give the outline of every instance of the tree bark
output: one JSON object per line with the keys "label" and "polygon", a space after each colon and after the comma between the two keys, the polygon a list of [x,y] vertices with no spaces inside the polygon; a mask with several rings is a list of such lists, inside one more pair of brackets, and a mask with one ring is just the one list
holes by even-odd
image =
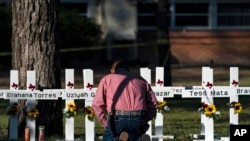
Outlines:
{"label": "tree bark", "polygon": [[[59,0],[12,0],[12,70],[19,70],[19,89],[26,89],[26,72],[29,70],[36,70],[36,89],[61,88],[60,72],[60,68],[58,40],[58,31],[57,27],[58,17],[58,12]],[[36,125],[44,125],[46,129],[45,132],[46,136],[57,135],[63,135],[63,129],[62,100],[60,99],[58,100],[39,100],[37,106],[39,112],[39,116],[36,121]],[[21,110],[25,105],[25,100],[19,100],[19,109],[20,113],[19,120],[19,138],[24,134],[25,118]]]}

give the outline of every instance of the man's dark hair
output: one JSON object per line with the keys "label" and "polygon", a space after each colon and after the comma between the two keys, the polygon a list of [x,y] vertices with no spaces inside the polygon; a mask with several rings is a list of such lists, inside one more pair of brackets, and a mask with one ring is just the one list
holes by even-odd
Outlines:
{"label": "man's dark hair", "polygon": [[127,62],[119,60],[116,61],[115,60],[112,66],[112,67],[115,71],[119,69],[127,69],[125,70],[129,71],[129,67],[127,66],[129,66]]}

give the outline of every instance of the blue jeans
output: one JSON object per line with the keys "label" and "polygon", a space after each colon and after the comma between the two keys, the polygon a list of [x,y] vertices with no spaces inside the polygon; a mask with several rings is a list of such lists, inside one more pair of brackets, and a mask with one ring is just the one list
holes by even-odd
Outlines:
{"label": "blue jeans", "polygon": [[148,129],[149,128],[149,124],[145,121],[146,117],[144,116],[131,116],[119,115],[117,116],[109,116],[107,129],[106,129],[103,137],[103,141],[118,141],[118,138],[121,132],[125,131],[126,132],[129,134],[129,141],[140,141],[140,136],[145,133]]}

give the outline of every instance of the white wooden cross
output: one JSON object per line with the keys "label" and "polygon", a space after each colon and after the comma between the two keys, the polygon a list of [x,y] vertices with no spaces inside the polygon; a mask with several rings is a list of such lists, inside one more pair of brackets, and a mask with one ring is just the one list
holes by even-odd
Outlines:
{"label": "white wooden cross", "polygon": [[[61,97],[65,100],[65,104],[70,101],[74,101],[74,99],[85,99],[85,106],[91,106],[92,102],[96,89],[97,88],[93,88],[93,71],[90,69],[84,69],[83,72],[83,89],[74,89],[74,69],[66,69],[65,83],[66,89],[46,89],[42,91],[36,90],[35,85],[35,71],[27,71],[27,90],[19,90],[18,87],[19,82],[18,79],[18,71],[14,70],[11,70],[10,88],[9,90],[2,90],[5,93],[1,95],[1,90],[0,92],[0,98],[9,99],[10,103],[18,102],[18,99],[27,99],[27,107],[31,107],[35,106],[37,100],[41,99],[56,100]],[[230,68],[230,86],[213,86],[213,69],[206,67],[202,67],[202,86],[194,86],[192,90],[184,90],[184,87],[163,87],[164,78],[163,67],[156,67],[156,84],[152,88],[159,101],[163,101],[163,98],[173,97],[174,94],[182,94],[182,98],[201,98],[201,102],[204,102],[208,104],[213,104],[213,97],[230,97],[230,102],[234,101],[238,101],[238,95],[250,95],[250,87],[238,87],[238,68],[234,67]],[[201,131],[201,135],[205,135],[205,140],[208,141],[213,140],[214,134],[214,130],[213,119],[208,118],[204,115],[201,115],[201,122],[202,126]],[[163,134],[163,116],[161,113],[157,113],[157,118],[155,122],[155,134],[153,137],[151,127],[147,132],[153,139],[157,139],[161,140],[165,137]],[[86,140],[90,141],[94,141],[95,137],[94,122],[89,120],[85,116],[85,126]],[[70,118],[66,119],[65,136],[65,140],[74,140],[74,119]],[[17,139],[18,133],[18,120],[17,116],[10,116],[10,139]],[[35,141],[35,121],[33,120],[27,119],[27,125],[31,131],[31,141]],[[144,77],[151,85],[151,70],[147,68],[141,68],[140,71],[142,77]],[[234,114],[233,108],[230,108],[230,124],[238,124],[238,114]],[[150,127],[152,124],[150,121]]]}
{"label": "white wooden cross", "polygon": [[[31,93],[29,92],[35,90],[35,72],[33,71],[27,71],[27,89],[25,90],[18,90],[18,83],[19,85],[18,76],[18,71],[12,70],[11,72],[10,89],[8,92],[6,89],[4,96],[5,99],[10,99],[10,102],[11,104],[15,102],[18,103],[18,99],[27,99],[26,107],[31,107],[35,106],[35,102],[33,98],[34,98],[32,92]],[[11,131],[10,137],[13,138],[19,138],[17,137],[18,135],[17,131],[18,129],[18,123],[17,114],[16,116],[10,117],[10,133]],[[26,126],[31,129],[30,132],[30,141],[35,141],[35,121],[28,118],[26,118]]]}
{"label": "white wooden cross", "polygon": [[[35,99],[35,95],[33,94],[36,89],[35,88],[35,71],[27,71],[27,80],[26,82],[27,86],[26,90],[17,90],[18,88],[18,71],[16,71],[12,70],[11,73],[10,90],[5,92],[4,98],[6,99],[10,99],[10,103],[18,102],[18,99],[27,99],[26,107],[35,107],[36,104]],[[18,125],[17,116],[13,117],[10,117],[11,120],[10,125],[10,132],[14,131],[11,134],[12,138],[17,138],[18,134],[17,133],[18,127],[16,126]],[[31,120],[30,118],[26,118],[26,125],[29,129],[30,127],[30,141],[35,141],[35,120]],[[15,123],[16,125],[14,125]]]}
{"label": "white wooden cross", "polygon": [[[65,87],[66,85],[65,91],[62,91],[62,99],[65,99],[65,104],[66,106],[68,102],[74,102],[75,99],[85,99],[85,106],[91,106],[92,104],[92,100],[94,96],[96,90],[97,89],[93,87],[94,83],[93,85],[94,80],[93,79],[93,70],[89,69],[83,69],[83,89],[74,89],[74,70],[72,69],[66,69],[65,75]],[[86,140],[90,141],[94,141],[95,139],[95,122],[93,121],[88,120],[87,116],[85,116],[85,131],[86,137],[85,135]],[[72,117],[70,118],[66,118],[65,127],[65,140],[74,140],[74,118]]]}
{"label": "white wooden cross", "polygon": [[[26,86],[27,86],[26,90],[19,90],[19,84],[18,71],[16,70],[11,70],[10,81],[10,89],[4,91],[4,99],[8,99],[10,100],[10,104],[14,103],[18,103],[19,98],[20,99],[27,100],[26,105],[27,108],[35,107],[36,105],[36,100],[43,99],[54,100],[52,99],[57,100],[60,95],[58,91],[54,92],[48,91],[42,91],[36,90],[35,79],[36,81],[35,75],[35,71],[27,71],[27,77]],[[10,139],[18,139],[18,119],[17,112],[15,116],[10,116],[10,122],[9,131]],[[26,118],[26,125],[30,130],[30,141],[35,141],[35,134],[36,136],[35,127],[36,127],[35,120],[29,119],[31,118]]]}
{"label": "white wooden cross", "polygon": [[[207,104],[213,104],[213,98],[217,98],[230,97],[230,101],[235,100],[236,89],[230,86],[214,86],[213,81],[213,69],[209,67],[202,67],[202,87],[198,86],[194,86],[193,89],[183,91],[182,97],[185,98],[201,98],[201,102],[205,102]],[[213,118],[208,118],[210,117],[205,116],[205,114],[201,114],[201,133],[199,133],[205,137],[205,141],[209,141],[214,140],[214,123]],[[232,80],[236,80],[235,73],[231,73],[230,78]],[[227,140],[227,138],[224,138],[224,140]],[[217,109],[218,111],[220,110],[218,109]]]}
{"label": "white wooden cross", "polygon": [[[202,87],[205,88],[206,91],[208,95],[206,96],[202,96],[201,98],[201,102],[205,102],[207,104],[213,104],[213,96],[212,96],[208,93],[211,93],[211,89],[210,85],[213,85],[213,69],[209,67],[202,67]],[[210,141],[214,140],[214,123],[213,118],[209,118],[204,115],[206,114],[201,114],[201,135],[205,135],[205,139],[206,141]]]}
{"label": "white wooden cross", "polygon": [[[14,114],[16,115],[9,115],[9,139],[14,139],[12,140],[18,139],[18,113]],[[18,90],[18,71],[14,70],[11,70],[10,73],[10,90]],[[5,95],[5,92],[8,90],[0,90],[0,98],[3,99],[4,99]],[[18,103],[18,99],[10,99],[10,103],[9,107],[10,106],[15,103]]]}
{"label": "white wooden cross", "polygon": [[[213,96],[210,95],[211,91],[211,86],[213,86],[213,71],[211,68],[207,67],[202,67],[202,87],[192,87],[194,88],[190,90],[188,89],[183,91],[182,96],[182,98],[201,98],[201,102],[205,102],[207,104],[213,104]],[[201,114],[201,135],[205,135],[205,139],[206,141],[210,141],[214,140],[214,123],[212,118],[209,118],[207,117],[203,114]]]}
{"label": "white wooden cross", "polygon": [[[27,91],[31,91],[31,92],[35,90],[36,90],[36,76],[35,71],[27,71]],[[30,141],[35,141],[36,132],[35,127],[36,127],[36,123],[35,120],[29,119],[31,118],[26,118],[26,126],[31,129],[30,132]],[[27,108],[36,107],[36,99],[27,99],[27,104],[26,102]]]}
{"label": "white wooden cross", "polygon": [[[230,92],[229,97],[229,103],[234,102],[232,101],[238,102],[239,99],[238,98],[237,89],[239,85],[239,76],[238,67],[230,67],[230,79],[229,84],[230,82],[229,86],[231,89],[235,89],[235,90]],[[229,108],[229,124],[239,125],[238,124],[238,114],[235,114],[234,109],[235,108]],[[221,140],[228,141],[231,139],[228,137],[221,137]]]}
{"label": "white wooden cross", "polygon": [[[163,101],[165,97],[166,98],[172,98],[174,97],[173,92],[173,88],[169,87],[164,87],[164,81],[168,81],[166,80],[164,80],[164,68],[162,67],[156,67],[156,69],[155,86],[151,86],[156,96],[158,101]],[[168,135],[169,136],[164,136],[163,133],[163,121],[164,121],[162,113],[157,112],[156,118],[155,121],[155,135],[152,135],[152,128],[149,128],[147,132],[147,134],[149,134],[151,136],[152,140],[156,140],[163,141],[164,138],[171,138],[173,139],[175,137]],[[153,84],[151,82],[151,70],[148,68],[141,68],[140,70],[140,74],[149,84]],[[150,127],[152,127],[152,121],[149,122]]]}
{"label": "white wooden cross", "polygon": [[[14,116],[12,115],[9,116],[9,138],[12,139],[18,139],[18,114],[17,112]],[[18,71],[15,70],[11,70],[10,73],[10,90],[18,90],[18,83],[19,85],[18,76]],[[10,105],[15,104],[13,103],[18,103],[18,99],[10,99]]]}
{"label": "white wooden cross", "polygon": [[[66,69],[65,76],[66,80],[65,83],[66,89],[45,89],[42,91],[36,90],[35,85],[35,71],[27,71],[27,90],[18,90],[18,71],[12,69],[11,73],[10,90],[4,90],[3,98],[8,99],[12,102],[18,102],[18,99],[27,99],[27,108],[36,106],[36,100],[42,99],[45,100],[56,100],[60,97],[65,100],[65,105],[69,102],[74,101],[74,99],[86,99],[86,106],[88,105],[90,106],[96,90],[96,88],[89,87],[92,85],[93,87],[93,71],[89,69],[83,69],[84,79],[84,89],[74,89],[74,69]],[[65,140],[74,140],[74,118],[67,118],[65,122]],[[13,116],[15,117],[10,117],[10,136],[13,140],[18,138],[18,120],[17,116]],[[95,134],[94,129],[94,122],[87,120],[85,128],[86,128],[86,139],[90,141],[92,140],[94,141]],[[35,120],[30,120],[32,119],[26,118],[27,125],[30,129],[30,141],[35,141]]]}
{"label": "white wooden cross", "polygon": [[[85,103],[85,107],[88,106],[92,107],[92,101],[97,88],[92,87],[94,86],[94,82],[93,78],[94,78],[93,74],[93,70],[89,69],[85,69],[84,71],[83,69],[83,77],[84,83],[83,81],[85,92],[91,95],[89,96],[91,97],[86,98]],[[95,117],[93,121],[90,121],[86,115],[85,117],[85,135],[86,133],[85,140],[88,141],[86,140],[91,141],[95,141]]]}
{"label": "white wooden cross", "polygon": [[[72,95],[72,99],[66,99],[65,102],[65,107],[66,107],[68,103],[73,102],[75,97],[73,97],[74,93],[73,91],[75,83],[74,82],[74,70],[72,69],[66,69],[65,72],[65,86],[66,94],[65,92],[62,96],[64,99],[64,96],[69,96],[71,98]],[[74,118],[72,117],[68,118],[66,118],[65,121],[65,140],[74,140]]]}
{"label": "white wooden cross", "polygon": [[[237,89],[237,88],[239,85],[238,86],[239,82],[239,76],[238,67],[230,67],[230,84],[229,84],[231,88],[233,88]],[[234,108],[230,108],[230,118],[229,116],[230,122],[229,120],[230,124],[238,125],[238,114],[235,114],[234,112]],[[234,101],[237,102],[239,102],[238,94],[237,94],[237,90],[236,91],[236,92],[232,93],[230,93],[230,99],[229,101],[230,103]]]}

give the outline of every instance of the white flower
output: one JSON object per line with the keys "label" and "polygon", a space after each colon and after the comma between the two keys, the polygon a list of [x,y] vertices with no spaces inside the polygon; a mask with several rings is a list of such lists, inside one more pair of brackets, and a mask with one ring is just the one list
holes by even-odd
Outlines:
{"label": "white flower", "polygon": [[165,106],[164,109],[165,111],[169,111],[171,109],[167,106]]}

